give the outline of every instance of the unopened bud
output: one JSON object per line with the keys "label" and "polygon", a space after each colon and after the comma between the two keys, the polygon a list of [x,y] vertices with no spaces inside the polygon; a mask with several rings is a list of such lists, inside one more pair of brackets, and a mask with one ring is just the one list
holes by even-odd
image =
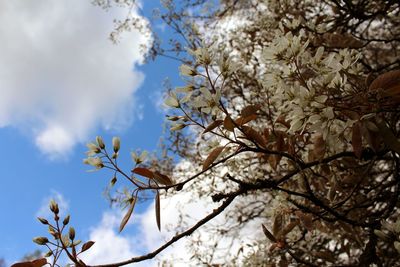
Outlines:
{"label": "unopened bud", "polygon": [[96,139],[96,141],[98,145],[101,149],[104,149],[105,147],[105,145],[101,136],[97,136]]}
{"label": "unopened bud", "polygon": [[59,212],[58,204],[53,200],[51,200],[50,203],[49,208],[50,206],[50,209],[53,213],[58,214]]}
{"label": "unopened bud", "polygon": [[118,152],[120,148],[120,138],[118,137],[114,137],[113,136],[112,141],[114,152]]}
{"label": "unopened bud", "polygon": [[186,125],[184,124],[177,124],[170,128],[170,131],[175,131],[180,130],[186,127]]}
{"label": "unopened bud", "polygon": [[51,250],[47,252],[44,256],[44,257],[48,258],[46,257],[51,257],[53,254],[53,252]]}
{"label": "unopened bud", "polygon": [[46,219],[39,217],[36,218],[43,224],[46,225],[48,225],[48,221]]}
{"label": "unopened bud", "polygon": [[37,237],[33,239],[33,242],[39,245],[44,245],[48,243],[49,241],[47,237]]}
{"label": "unopened bud", "polygon": [[69,237],[72,241],[75,237],[75,229],[72,227],[70,227],[69,230]]}
{"label": "unopened bud", "polygon": [[68,215],[64,218],[63,223],[63,225],[67,225],[68,224],[70,219],[70,215]]}

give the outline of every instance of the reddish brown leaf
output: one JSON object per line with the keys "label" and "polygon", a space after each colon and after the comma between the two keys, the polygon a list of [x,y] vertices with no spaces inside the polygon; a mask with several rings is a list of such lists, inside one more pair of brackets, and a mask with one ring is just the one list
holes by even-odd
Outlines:
{"label": "reddish brown leaf", "polygon": [[130,218],[134,210],[135,204],[136,204],[136,200],[137,199],[133,198],[130,204],[129,208],[127,212],[123,218],[120,224],[119,231],[120,233],[123,230]]}
{"label": "reddish brown leaf", "polygon": [[318,160],[322,159],[326,151],[326,145],[322,135],[320,134],[315,136],[313,144],[313,149],[312,153],[314,160]]}
{"label": "reddish brown leaf", "polygon": [[364,125],[363,126],[361,130],[362,130],[362,134],[364,138],[373,151],[376,152],[378,151],[382,140],[380,135],[379,134],[379,129],[377,133],[373,130],[372,130]]}
{"label": "reddish brown leaf", "polygon": [[204,134],[213,130],[217,127],[221,125],[224,122],[221,120],[216,120],[214,121],[207,126],[203,132],[203,134]]}
{"label": "reddish brown leaf", "polygon": [[257,117],[257,115],[256,114],[252,114],[254,115],[250,115],[245,117],[242,116],[236,119],[235,122],[237,125],[241,126],[251,121],[256,119]]}
{"label": "reddish brown leaf", "polygon": [[271,155],[268,159],[268,161],[273,170],[276,171],[278,165],[281,158],[279,155]]}
{"label": "reddish brown leaf", "polygon": [[252,128],[248,126],[243,126],[242,128],[245,135],[251,140],[256,142],[260,146],[265,148],[267,145],[265,140],[262,135],[257,132],[257,131]]}
{"label": "reddish brown leaf", "polygon": [[154,173],[150,170],[146,168],[139,167],[132,169],[132,172],[142,176],[146,177],[150,179],[153,179],[154,177]]}
{"label": "reddish brown leaf", "polygon": [[258,105],[251,105],[244,107],[241,112],[241,116],[243,117],[247,117],[253,115],[257,114],[256,113],[260,108],[260,106]]}
{"label": "reddish brown leaf", "polygon": [[160,220],[161,222],[160,213],[160,196],[158,191],[157,191],[155,199],[155,208],[156,218],[157,226],[159,230],[160,231],[161,231],[161,227]]}
{"label": "reddish brown leaf", "polygon": [[263,131],[263,132],[264,141],[265,139],[268,144],[270,137],[270,130],[267,128],[266,127]]}
{"label": "reddish brown leaf", "polygon": [[272,231],[273,235],[278,235],[278,234],[282,229],[283,222],[283,218],[282,213],[281,215],[280,213],[276,215],[274,219],[273,227]]}
{"label": "reddish brown leaf", "polygon": [[20,263],[16,263],[12,265],[10,266],[12,267],[34,267],[33,263],[31,262],[18,262]]}
{"label": "reddish brown leaf", "polygon": [[265,235],[269,240],[273,242],[277,242],[277,240],[269,230],[262,224],[262,229]]}
{"label": "reddish brown leaf", "polygon": [[21,262],[13,264],[11,267],[41,267],[47,264],[47,262],[46,258],[39,258],[41,259],[32,260],[34,261]]}
{"label": "reddish brown leaf", "polygon": [[218,157],[220,155],[224,148],[223,146],[219,146],[217,147],[211,151],[211,152],[208,156],[203,163],[203,170],[207,169]]}
{"label": "reddish brown leaf", "polygon": [[362,139],[360,123],[359,122],[355,122],[352,128],[352,145],[354,154],[358,157],[356,158],[361,158],[362,150]]}
{"label": "reddish brown leaf", "polygon": [[231,117],[228,115],[227,115],[223,122],[224,128],[229,131],[234,131],[235,126],[233,121]]}
{"label": "reddish brown leaf", "polygon": [[85,251],[86,251],[92,247],[95,242],[93,241],[89,241],[83,244],[81,249],[81,253]]}
{"label": "reddish brown leaf", "polygon": [[379,133],[382,137],[383,140],[387,147],[399,154],[400,154],[400,143],[399,141],[390,128],[387,126],[385,122],[381,120],[377,120],[377,126],[378,126],[380,130]]}
{"label": "reddish brown leaf", "polygon": [[280,240],[282,238],[283,238],[295,228],[293,227],[296,227],[299,223],[299,221],[297,220],[293,220],[293,221],[286,225],[282,230],[279,235]]}
{"label": "reddish brown leaf", "polygon": [[395,91],[400,90],[400,70],[393,70],[391,71],[390,71],[380,75],[370,84],[369,89],[370,90],[385,89],[383,90]]}
{"label": "reddish brown leaf", "polygon": [[32,262],[32,263],[34,267],[41,267],[47,264],[47,262],[46,258],[40,258],[42,259],[37,259],[33,261]]}
{"label": "reddish brown leaf", "polygon": [[296,211],[296,215],[300,220],[303,226],[309,231],[315,230],[314,229],[314,227],[312,217],[310,214],[306,214],[300,211]]}
{"label": "reddish brown leaf", "polygon": [[165,185],[172,185],[173,183],[171,179],[167,176],[156,171],[155,173],[154,171],[154,179],[157,183]]}

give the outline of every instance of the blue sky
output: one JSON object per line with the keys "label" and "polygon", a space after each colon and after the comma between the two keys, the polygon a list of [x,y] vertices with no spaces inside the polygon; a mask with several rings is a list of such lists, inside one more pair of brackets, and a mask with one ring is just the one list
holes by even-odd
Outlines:
{"label": "blue sky", "polygon": [[[113,239],[115,247],[124,246],[119,256],[134,252],[145,252],[150,248],[143,243],[143,249],[134,248],[127,240],[139,234],[137,227],[148,219],[142,216],[142,221],[127,227],[123,235],[117,236],[115,232],[116,222],[122,215],[116,210],[112,211],[101,193],[111,178],[112,173],[106,171],[87,172],[90,167],[82,164],[86,149],[85,144],[100,134],[109,144],[113,135],[121,136],[122,143],[121,154],[122,164],[127,167],[131,164],[129,152],[139,148],[151,151],[156,149],[162,131],[163,113],[160,107],[164,79],[168,76],[174,85],[179,85],[178,64],[170,59],[159,58],[156,62],[140,65],[141,57],[138,46],[141,41],[147,41],[134,32],[123,36],[119,45],[112,45],[106,36],[112,29],[112,18],[123,15],[126,9],[106,12],[90,5],[91,0],[39,0],[34,2],[20,1],[3,1],[0,10],[0,33],[3,39],[0,45],[0,123],[1,170],[0,207],[2,218],[0,225],[0,256],[10,263],[39,248],[31,241],[33,237],[46,234],[46,228],[36,220],[36,216],[43,215],[43,209],[51,198],[58,199],[71,215],[71,224],[75,226],[78,237],[84,240],[93,237],[102,237],[107,244],[109,238]],[[157,0],[143,1],[143,13],[150,17],[151,10],[159,4]],[[157,23],[155,28],[164,38],[169,36],[169,31],[161,32],[162,25]],[[147,213],[147,205],[137,209],[138,215]]]}

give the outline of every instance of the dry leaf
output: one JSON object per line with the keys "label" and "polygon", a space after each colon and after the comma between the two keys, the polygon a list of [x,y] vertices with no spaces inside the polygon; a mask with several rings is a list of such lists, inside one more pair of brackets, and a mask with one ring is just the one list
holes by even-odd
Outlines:
{"label": "dry leaf", "polygon": [[228,115],[227,115],[223,122],[224,128],[229,131],[234,131],[235,126],[233,121],[231,117]]}
{"label": "dry leaf", "polygon": [[81,249],[81,253],[85,251],[86,251],[92,247],[95,242],[93,241],[89,241],[83,244]]}
{"label": "dry leaf", "polygon": [[213,130],[217,127],[221,125],[224,122],[221,120],[216,120],[214,121],[207,126],[203,132],[203,134],[204,134]]}
{"label": "dry leaf", "polygon": [[154,173],[150,170],[146,168],[139,167],[132,169],[132,172],[142,176],[146,177],[150,179],[153,179],[154,177]]}
{"label": "dry leaf", "polygon": [[160,216],[160,196],[158,191],[157,191],[155,199],[155,208],[156,218],[157,226],[159,230],[160,231],[161,231]]}
{"label": "dry leaf", "polygon": [[360,159],[362,154],[362,138],[361,131],[360,122],[357,122],[353,124],[352,131],[352,146],[354,154]]}
{"label": "dry leaf", "polygon": [[209,167],[218,157],[220,155],[224,148],[223,146],[219,146],[217,147],[211,151],[211,152],[208,156],[203,163],[203,171]]}
{"label": "dry leaf", "polygon": [[136,200],[137,199],[133,198],[130,204],[129,208],[127,212],[123,218],[120,224],[119,231],[120,232],[122,231],[129,220],[134,210],[135,204],[136,204]]}

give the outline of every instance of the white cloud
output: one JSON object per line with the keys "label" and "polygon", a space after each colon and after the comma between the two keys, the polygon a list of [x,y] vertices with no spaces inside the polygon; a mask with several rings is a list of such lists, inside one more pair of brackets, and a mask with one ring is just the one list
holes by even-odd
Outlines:
{"label": "white cloud", "polygon": [[69,201],[59,192],[55,190],[51,190],[51,191],[50,195],[42,200],[42,203],[39,209],[36,214],[37,217],[47,218],[51,218],[52,214],[49,208],[49,204],[51,200],[53,200],[58,204],[60,212],[61,217],[65,216],[68,212],[69,208]]}
{"label": "white cloud", "polygon": [[145,75],[135,70],[135,66],[144,60],[140,50],[140,45],[149,41],[149,37],[133,32],[123,35],[119,44],[115,46],[107,37],[113,29],[113,19],[118,18],[123,19],[126,15],[126,8],[117,8],[107,11],[91,5],[90,0],[65,0],[61,1],[37,0],[35,1],[1,1],[0,6],[0,32],[3,40],[0,44],[0,127],[11,126],[32,132],[36,144],[42,152],[52,157],[64,155],[78,142],[84,141],[95,127],[102,125],[105,129],[126,127],[132,120],[133,109],[135,105],[134,93],[143,81]]}
{"label": "white cloud", "polygon": [[[90,230],[88,239],[96,242],[89,251],[81,255],[81,259],[86,263],[91,265],[98,264],[113,263],[127,260],[135,256],[141,255],[143,253],[143,249],[140,244],[141,236],[135,236],[124,233],[131,224],[138,219],[132,218],[122,233],[118,233],[117,230],[124,214],[114,211],[107,211],[103,213],[101,222]],[[157,266],[154,261],[145,261],[145,262],[133,265],[136,266],[147,266],[145,267]]]}

